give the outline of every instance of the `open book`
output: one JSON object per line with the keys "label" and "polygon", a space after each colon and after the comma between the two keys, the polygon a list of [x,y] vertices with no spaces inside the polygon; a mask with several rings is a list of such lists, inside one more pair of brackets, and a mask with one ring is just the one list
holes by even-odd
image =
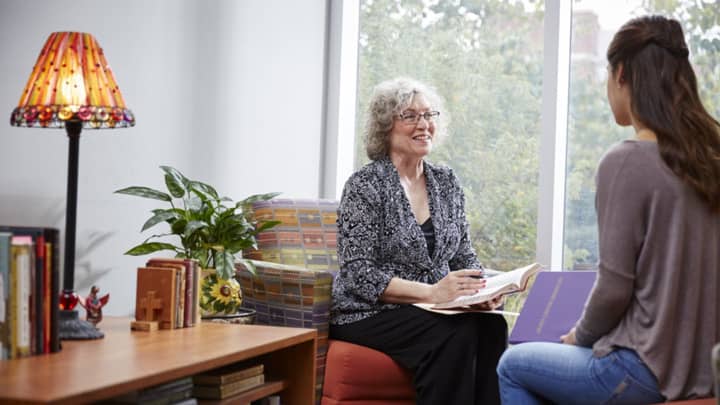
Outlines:
{"label": "open book", "polygon": [[476,294],[459,297],[455,300],[430,306],[431,309],[444,309],[464,307],[490,301],[500,296],[515,292],[523,291],[527,287],[528,279],[541,270],[541,265],[534,263],[527,266],[503,273],[492,277],[486,278],[486,287],[479,290]]}

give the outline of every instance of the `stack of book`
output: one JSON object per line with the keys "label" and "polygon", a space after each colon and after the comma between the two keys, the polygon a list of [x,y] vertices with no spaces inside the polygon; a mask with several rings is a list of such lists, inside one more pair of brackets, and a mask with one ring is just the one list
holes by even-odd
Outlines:
{"label": "stack of book", "polygon": [[196,397],[200,399],[224,399],[247,391],[264,384],[265,380],[263,364],[252,364],[242,363],[209,371],[205,373],[199,374],[193,377],[194,388],[193,392]]}
{"label": "stack of book", "polygon": [[193,259],[159,258],[153,258],[147,261],[146,266],[137,269],[136,305],[135,315],[136,321],[158,321],[160,329],[171,329],[195,326],[200,320],[199,298],[200,294],[200,269],[198,261]]}
{"label": "stack of book", "polygon": [[107,401],[107,403],[114,404],[146,404],[151,405],[190,404],[198,403],[192,396],[193,386],[193,382],[191,377],[187,377],[139,390],[132,391],[113,398]]}
{"label": "stack of book", "polygon": [[59,257],[59,230],[51,228],[7,226],[0,225],[0,360],[54,352],[61,350],[58,335]]}

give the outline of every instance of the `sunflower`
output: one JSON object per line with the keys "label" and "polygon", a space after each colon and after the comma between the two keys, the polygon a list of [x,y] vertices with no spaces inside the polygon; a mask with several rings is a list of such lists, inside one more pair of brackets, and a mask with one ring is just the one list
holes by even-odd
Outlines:
{"label": "sunflower", "polygon": [[209,274],[203,281],[202,289],[203,295],[201,302],[201,307],[207,314],[216,313],[235,313],[242,302],[241,296],[240,285],[234,278],[228,279],[219,278],[216,274]]}

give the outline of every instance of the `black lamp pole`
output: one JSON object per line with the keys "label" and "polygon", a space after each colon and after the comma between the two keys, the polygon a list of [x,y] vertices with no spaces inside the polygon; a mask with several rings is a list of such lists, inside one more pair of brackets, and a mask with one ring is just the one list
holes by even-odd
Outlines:
{"label": "black lamp pole", "polygon": [[67,192],[64,263],[63,290],[60,297],[59,336],[60,340],[96,339],[104,337],[104,334],[91,323],[79,318],[78,312],[74,309],[78,302],[78,297],[74,290],[75,250],[76,234],[77,192],[78,175],[79,141],[82,128],[82,121],[76,119],[66,121],[65,125],[69,141],[68,173],[67,180]]}
{"label": "black lamp pole", "polygon": [[72,120],[65,123],[69,142],[68,170],[67,183],[65,237],[64,270],[63,293],[72,293],[74,290],[74,268],[76,232],[77,192],[79,148],[79,140],[82,127],[82,122],[78,120]]}

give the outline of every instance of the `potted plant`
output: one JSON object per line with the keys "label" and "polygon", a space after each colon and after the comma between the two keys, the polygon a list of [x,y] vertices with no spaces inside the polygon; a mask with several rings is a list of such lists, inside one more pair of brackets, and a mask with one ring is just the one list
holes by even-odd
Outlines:
{"label": "potted plant", "polygon": [[[163,170],[167,192],[141,186],[133,186],[114,191],[118,193],[162,201],[169,204],[169,208],[159,208],[152,210],[152,216],[143,224],[141,233],[161,223],[166,223],[170,226],[168,232],[151,235],[142,243],[128,250],[125,254],[137,256],[165,250],[173,251],[176,257],[197,259],[203,269],[215,269],[207,274],[202,284],[201,307],[207,313],[234,313],[240,305],[241,300],[239,283],[234,278],[236,260],[242,260],[249,272],[254,273],[255,268],[251,261],[235,256],[244,249],[257,248],[256,234],[279,224],[279,221],[256,221],[250,215],[253,202],[271,199],[280,193],[256,194],[236,202],[226,197],[221,197],[213,187],[205,183],[189,179],[173,167],[159,166]],[[173,236],[180,239],[176,242],[160,242],[155,240]]]}

